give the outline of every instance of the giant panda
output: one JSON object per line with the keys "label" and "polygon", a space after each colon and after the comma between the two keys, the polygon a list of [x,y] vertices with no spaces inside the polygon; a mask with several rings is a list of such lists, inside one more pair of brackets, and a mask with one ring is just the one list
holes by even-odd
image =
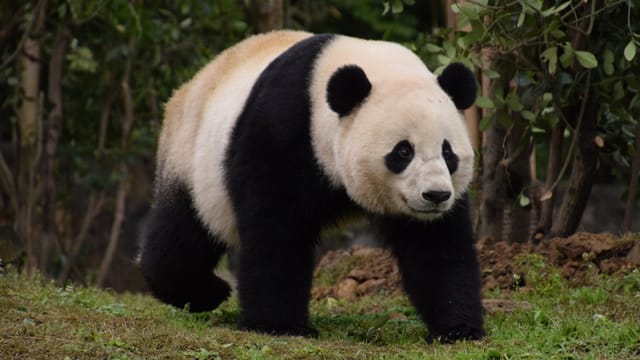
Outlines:
{"label": "giant panda", "polygon": [[279,31],[253,36],[221,53],[175,93],[167,103],[159,141],[153,203],[139,259],[143,274],[153,294],[163,302],[195,312],[213,310],[230,295],[230,286],[211,271],[229,248],[238,249],[237,291],[241,308],[239,328],[273,334],[314,336],[318,334],[307,322],[315,247],[322,232],[358,215],[368,217],[398,261],[406,294],[428,328],[428,340],[478,339],[484,335],[480,291],[480,278],[466,193],[473,174],[474,153],[460,112],[475,101],[476,85],[472,72],[459,63],[448,65],[439,77],[430,72],[416,55],[399,44],[328,34],[317,35],[294,31]]}

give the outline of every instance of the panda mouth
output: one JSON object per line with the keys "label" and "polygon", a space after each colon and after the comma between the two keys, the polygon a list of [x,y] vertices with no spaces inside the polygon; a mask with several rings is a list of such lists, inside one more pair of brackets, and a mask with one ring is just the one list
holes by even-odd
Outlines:
{"label": "panda mouth", "polygon": [[428,209],[430,210],[417,209],[407,205],[410,210],[417,213],[426,214],[438,214],[442,212],[436,209]]}
{"label": "panda mouth", "polygon": [[437,209],[438,208],[425,209],[421,209],[413,207],[409,204],[408,200],[403,196],[401,197],[407,208],[413,212],[421,214],[439,214],[443,212]]}

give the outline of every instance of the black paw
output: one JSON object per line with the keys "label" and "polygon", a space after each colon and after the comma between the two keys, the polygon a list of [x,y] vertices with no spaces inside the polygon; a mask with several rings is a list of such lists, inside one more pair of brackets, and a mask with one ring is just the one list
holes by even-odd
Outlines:
{"label": "black paw", "polygon": [[275,325],[269,324],[256,324],[248,322],[241,322],[239,325],[239,330],[257,332],[277,336],[298,336],[314,338],[318,338],[318,331],[311,327],[304,325],[294,325],[290,326],[279,324]]}
{"label": "black paw", "polygon": [[432,344],[435,340],[443,344],[450,344],[456,341],[461,340],[478,340],[485,336],[484,330],[470,327],[466,325],[462,325],[440,332],[431,332],[426,338],[427,343]]}
{"label": "black paw", "polygon": [[147,281],[150,287],[154,296],[164,302],[181,309],[185,309],[191,312],[201,312],[213,310],[229,297],[231,290],[230,286],[223,280],[213,275],[210,275],[205,277],[185,279],[181,282],[179,278],[171,282],[157,282]]}
{"label": "black paw", "polygon": [[209,279],[209,280],[207,285],[202,287],[201,291],[195,290],[190,293],[189,301],[186,305],[189,312],[202,312],[216,309],[218,306],[228,298],[231,292],[230,286],[223,280],[215,276]]}

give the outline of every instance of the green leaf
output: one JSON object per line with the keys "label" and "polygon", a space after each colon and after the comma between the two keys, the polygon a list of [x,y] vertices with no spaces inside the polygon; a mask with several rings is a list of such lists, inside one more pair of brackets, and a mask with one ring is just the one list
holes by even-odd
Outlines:
{"label": "green leaf", "polygon": [[521,193],[519,197],[519,203],[521,207],[526,207],[530,205],[531,204],[531,200],[525,195]]}
{"label": "green leaf", "polygon": [[598,66],[598,61],[596,57],[590,52],[586,51],[575,51],[575,54],[578,61],[584,68],[589,69],[594,68]]}
{"label": "green leaf", "polygon": [[456,54],[455,46],[454,45],[451,41],[448,40],[443,42],[443,47],[445,51],[445,54],[450,58],[454,58]]}
{"label": "green leaf", "polygon": [[553,98],[553,94],[549,92],[545,92],[543,95],[543,102],[545,105],[549,103]]}
{"label": "green leaf", "polygon": [[415,4],[415,0],[403,0],[405,4],[409,5],[413,5]]}
{"label": "green leaf", "polygon": [[566,34],[564,31],[557,29],[555,29],[550,31],[551,36],[555,38],[556,39],[560,39],[566,36]]}
{"label": "green leaf", "polygon": [[565,9],[565,8],[571,4],[571,0],[566,2],[558,6],[554,6],[548,9],[541,12],[542,17],[547,17],[558,13]]}
{"label": "green leaf", "polygon": [[444,65],[448,65],[451,61],[451,59],[445,55],[439,54],[438,56],[437,54],[437,59],[440,64]]}
{"label": "green leaf", "polygon": [[636,48],[635,43],[633,39],[631,39],[624,49],[624,56],[627,61],[631,62],[634,58],[636,54]]}
{"label": "green leaf", "polygon": [[495,108],[495,105],[492,100],[484,96],[478,96],[476,100],[476,105],[481,108],[485,108],[489,109],[491,108]]}
{"label": "green leaf", "polygon": [[402,0],[392,0],[391,7],[391,9],[392,13],[397,14],[403,12],[404,8],[404,4],[403,4]]}
{"label": "green leaf", "polygon": [[491,69],[487,69],[489,68],[481,70],[483,71],[481,72],[490,79],[495,79],[500,78],[500,74],[497,72]]}
{"label": "green leaf", "polygon": [[560,57],[560,62],[563,67],[564,68],[568,68],[572,65],[574,57],[574,55],[573,51],[565,51]]}
{"label": "green leaf", "polygon": [[603,71],[604,71],[606,75],[612,75],[615,71],[613,63],[614,61],[614,55],[612,51],[608,49],[606,49],[603,53]]}
{"label": "green leaf", "polygon": [[557,48],[558,47],[555,46],[548,48],[543,52],[540,54],[542,60],[548,63],[548,70],[549,74],[555,74],[557,67],[557,59],[558,61],[557,52]]}
{"label": "green leaf", "polygon": [[384,1],[383,4],[384,7],[382,15],[384,16],[384,15],[388,14],[388,13],[390,10],[390,3],[388,1]]}
{"label": "green leaf", "polygon": [[621,81],[617,81],[614,85],[613,90],[612,101],[617,101],[623,98],[624,98],[625,94],[623,87],[623,85]]}
{"label": "green leaf", "polygon": [[488,115],[484,117],[483,117],[480,122],[479,125],[479,130],[481,131],[485,131],[490,126],[493,119],[493,117],[492,115]]}
{"label": "green leaf", "polygon": [[523,25],[526,15],[525,11],[523,10],[520,14],[518,19],[517,26],[519,28]]}
{"label": "green leaf", "polygon": [[525,119],[531,122],[532,122],[536,119],[536,115],[532,112],[528,110],[524,110],[521,112],[521,116]]}
{"label": "green leaf", "polygon": [[427,43],[425,46],[426,51],[430,53],[438,53],[442,51],[443,50],[441,47],[431,43]]}
{"label": "green leaf", "polygon": [[523,107],[518,96],[515,92],[511,91],[507,96],[505,100],[506,103],[509,108],[514,111],[518,112],[522,111]]}

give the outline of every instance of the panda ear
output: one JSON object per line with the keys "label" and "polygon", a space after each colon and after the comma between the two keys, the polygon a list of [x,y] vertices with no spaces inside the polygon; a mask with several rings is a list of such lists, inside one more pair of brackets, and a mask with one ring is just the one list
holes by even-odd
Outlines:
{"label": "panda ear", "polygon": [[369,94],[372,86],[363,70],[358,65],[344,65],[334,72],[329,80],[327,87],[327,100],[330,108],[342,117],[348,114],[358,105],[362,103]]}
{"label": "panda ear", "polygon": [[473,73],[464,65],[460,63],[450,63],[444,70],[440,76],[438,76],[438,82],[441,87],[451,98],[458,110],[463,110],[469,108],[475,101],[477,90],[476,81]]}

